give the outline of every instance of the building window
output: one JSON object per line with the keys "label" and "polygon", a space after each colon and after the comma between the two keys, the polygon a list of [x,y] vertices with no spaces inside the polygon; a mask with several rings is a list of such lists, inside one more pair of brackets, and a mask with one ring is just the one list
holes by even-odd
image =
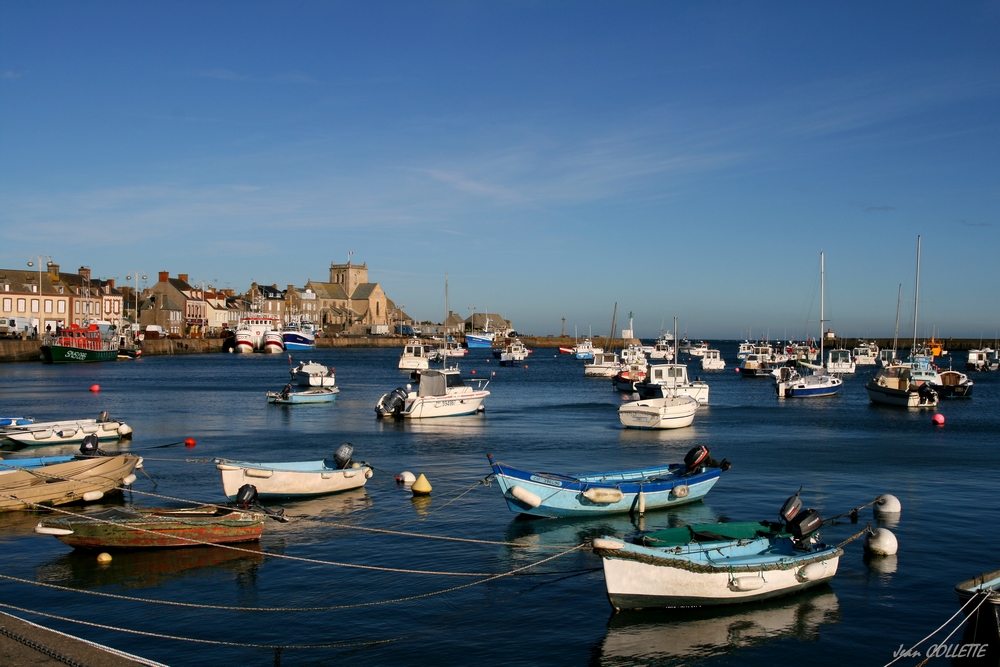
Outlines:
{"label": "building window", "polygon": [[47,313],[52,313],[52,309],[53,305],[51,299],[45,299],[44,302],[44,312]]}
{"label": "building window", "polygon": [[36,313],[40,312],[39,311],[39,300],[37,299],[32,299],[31,302],[31,312]]}
{"label": "building window", "polygon": [[33,293],[37,293],[38,291],[38,286],[36,285],[32,285],[31,288],[31,292]]}
{"label": "building window", "polygon": [[17,301],[17,311],[23,313],[26,309],[26,299],[20,297]]}
{"label": "building window", "polygon": [[57,302],[57,312],[60,314],[64,314],[66,311],[66,302],[62,300],[61,300]]}
{"label": "building window", "polygon": [[10,312],[12,309],[12,299],[10,298],[4,298],[3,301],[3,310],[6,312]]}

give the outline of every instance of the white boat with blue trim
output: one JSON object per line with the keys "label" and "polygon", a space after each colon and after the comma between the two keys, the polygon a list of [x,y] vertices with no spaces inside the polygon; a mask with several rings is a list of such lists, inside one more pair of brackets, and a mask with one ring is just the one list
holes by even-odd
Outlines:
{"label": "white boat with blue trim", "polygon": [[221,473],[225,495],[232,501],[244,484],[254,484],[260,498],[293,498],[318,496],[362,487],[373,474],[372,468],[366,463],[352,462],[353,446],[347,443],[337,449],[333,458],[310,461],[265,463],[237,461],[226,459],[216,459],[216,467]]}

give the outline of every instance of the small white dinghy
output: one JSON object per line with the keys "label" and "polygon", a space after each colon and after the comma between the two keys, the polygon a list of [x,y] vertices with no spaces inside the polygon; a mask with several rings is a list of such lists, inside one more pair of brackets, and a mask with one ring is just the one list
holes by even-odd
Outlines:
{"label": "small white dinghy", "polygon": [[644,399],[623,404],[618,411],[620,421],[626,428],[649,429],[670,429],[690,426],[700,404],[694,397],[679,395],[660,398]]}
{"label": "small white dinghy", "polygon": [[352,462],[353,446],[347,443],[337,449],[333,458],[314,461],[263,463],[216,459],[217,469],[221,471],[224,492],[230,500],[235,498],[240,488],[246,483],[256,486],[260,498],[291,498],[317,496],[362,487],[373,474],[372,468],[366,463]]}
{"label": "small white dinghy", "polygon": [[122,421],[110,419],[108,413],[104,410],[97,419],[84,419],[49,422],[38,422],[21,425],[10,425],[0,429],[0,442],[10,442],[25,446],[72,444],[81,442],[89,435],[94,435],[100,440],[131,438],[132,429]]}

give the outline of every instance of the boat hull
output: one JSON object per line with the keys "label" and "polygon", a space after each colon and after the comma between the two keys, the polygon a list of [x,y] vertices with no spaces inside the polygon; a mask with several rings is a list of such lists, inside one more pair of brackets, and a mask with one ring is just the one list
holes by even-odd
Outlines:
{"label": "boat hull", "polygon": [[909,408],[935,408],[939,402],[936,397],[930,398],[921,396],[917,390],[902,390],[881,386],[875,380],[871,380],[864,385],[872,403]]}
{"label": "boat hull", "polygon": [[465,338],[467,347],[470,349],[483,348],[491,348],[494,338],[494,334],[489,333],[487,334],[466,334]]}
{"label": "boat hull", "polygon": [[625,428],[646,429],[671,429],[688,427],[692,423],[699,404],[696,399],[689,397],[669,397],[657,399],[649,399],[632,402],[621,406],[618,411],[620,421]]}
{"label": "boat hull", "polygon": [[340,389],[333,387],[324,387],[322,388],[316,388],[299,392],[292,392],[285,396],[279,393],[272,392],[268,392],[267,397],[268,403],[275,404],[287,404],[291,405],[298,404],[330,403],[335,401]]}
{"label": "boat hull", "polygon": [[[690,475],[684,475],[684,466],[678,465],[627,471],[572,476],[526,471],[497,462],[490,454],[489,459],[505,501],[512,512],[541,517],[576,517],[639,512],[639,494],[642,493],[645,511],[666,508],[700,501],[705,497],[718,480],[721,470],[714,468],[705,469]],[[583,496],[590,489],[617,489],[623,496],[614,502],[596,502]],[[535,505],[532,497],[517,491],[515,487],[525,490],[539,499],[539,504]],[[607,480],[603,484],[598,479]]]}
{"label": "boat hull", "polygon": [[400,414],[401,419],[416,419],[440,417],[461,416],[474,414],[480,411],[483,402],[491,392],[484,390],[453,395],[418,397],[409,402]]}
{"label": "boat hull", "polygon": [[9,427],[0,432],[0,441],[8,441],[24,446],[34,446],[81,443],[89,435],[94,435],[100,440],[117,440],[131,436],[132,430],[125,422],[117,421],[98,422],[94,420],[79,420],[73,421],[29,424],[21,427]]}
{"label": "boat hull", "polygon": [[126,480],[142,459],[135,455],[128,454],[116,456],[85,458],[44,467],[40,469],[16,471],[0,476],[0,511],[34,509],[37,504],[54,506],[83,501],[94,501],[127,485]]}
{"label": "boat hull", "polygon": [[[225,494],[231,501],[235,498],[241,485],[250,484],[256,486],[260,498],[287,498],[319,496],[362,487],[373,474],[372,468],[364,465],[357,468],[340,469],[328,467],[321,460],[294,464],[288,463],[269,464],[222,461],[215,466],[220,470]],[[281,469],[292,467],[299,469]]]}
{"label": "boat hull", "polygon": [[109,361],[118,360],[118,349],[96,350],[83,349],[72,347],[56,345],[43,345],[40,349],[42,361],[49,364],[66,363],[83,363]]}

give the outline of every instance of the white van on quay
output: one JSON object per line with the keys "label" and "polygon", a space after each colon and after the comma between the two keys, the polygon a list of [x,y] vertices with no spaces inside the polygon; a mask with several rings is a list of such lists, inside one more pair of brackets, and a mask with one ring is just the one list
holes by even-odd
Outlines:
{"label": "white van on quay", "polygon": [[21,338],[23,332],[27,331],[30,335],[34,328],[29,318],[19,317],[2,317],[0,320],[0,336],[10,338]]}

